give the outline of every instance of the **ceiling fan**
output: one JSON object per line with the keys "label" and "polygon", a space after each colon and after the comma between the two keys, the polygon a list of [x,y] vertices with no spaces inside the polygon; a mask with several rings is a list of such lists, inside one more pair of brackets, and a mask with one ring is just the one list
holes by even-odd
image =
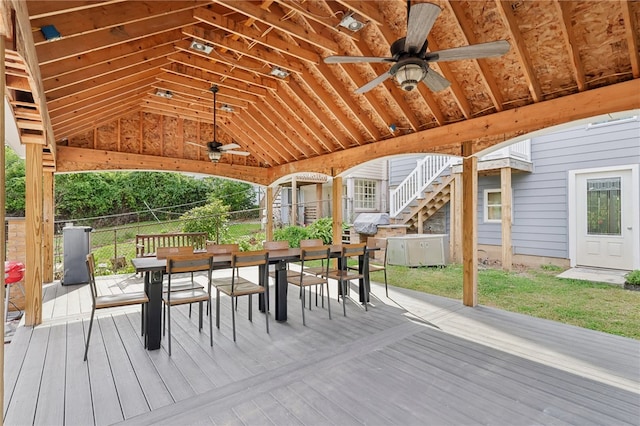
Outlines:
{"label": "ceiling fan", "polygon": [[[207,142],[206,146],[210,160],[215,163],[218,162],[223,154],[230,154],[244,156],[249,156],[251,153],[244,151],[234,151],[241,146],[235,143],[225,144],[218,142],[216,137],[217,119],[216,109],[217,101],[217,93],[219,89],[217,85],[213,85],[210,89],[214,96],[214,106],[213,110],[214,118],[214,129],[213,127],[214,136],[213,141]],[[187,142],[204,148],[205,146],[200,145],[192,142]]]}
{"label": "ceiling fan", "polygon": [[502,40],[432,52],[427,52],[428,43],[426,39],[436,20],[441,11],[439,6],[429,3],[416,4],[412,6],[407,0],[408,19],[406,36],[395,41],[390,47],[392,57],[330,56],[324,59],[325,63],[331,64],[346,63],[382,63],[389,62],[394,64],[389,70],[356,90],[359,94],[367,92],[393,76],[404,91],[412,91],[421,80],[434,92],[444,90],[450,85],[449,81],[430,67],[429,63],[445,61],[472,59],[500,56],[508,52],[510,45],[506,40]]}

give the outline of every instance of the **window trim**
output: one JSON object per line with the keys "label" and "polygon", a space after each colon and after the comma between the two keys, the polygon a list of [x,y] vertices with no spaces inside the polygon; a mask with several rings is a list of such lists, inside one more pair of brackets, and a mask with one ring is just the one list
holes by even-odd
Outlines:
{"label": "window trim", "polygon": [[[502,219],[489,219],[489,207],[488,198],[490,193],[496,193],[496,192],[501,194],[501,188],[490,188],[484,189],[483,200],[483,217],[484,223],[502,223]],[[502,212],[502,199],[500,205],[500,209]],[[491,205],[494,206],[496,205]]]}
{"label": "window trim", "polygon": [[[354,206],[353,204],[354,211],[361,212],[374,212],[379,210],[380,200],[380,182],[377,180],[363,177],[353,178],[353,194]],[[362,207],[358,205],[359,200],[357,199],[358,189],[357,189],[359,181],[365,182],[372,183],[374,187],[374,198],[372,207]]]}

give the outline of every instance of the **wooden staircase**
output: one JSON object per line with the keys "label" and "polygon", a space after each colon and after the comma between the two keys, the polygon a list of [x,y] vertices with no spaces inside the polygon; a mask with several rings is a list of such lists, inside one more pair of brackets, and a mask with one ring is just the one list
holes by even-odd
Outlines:
{"label": "wooden staircase", "polygon": [[410,227],[406,230],[410,233],[416,233],[424,222],[450,201],[454,179],[452,174],[447,176],[441,176],[438,181],[431,184],[424,193],[423,197],[417,199],[416,202],[403,212],[401,216],[397,219],[397,223],[405,224]]}

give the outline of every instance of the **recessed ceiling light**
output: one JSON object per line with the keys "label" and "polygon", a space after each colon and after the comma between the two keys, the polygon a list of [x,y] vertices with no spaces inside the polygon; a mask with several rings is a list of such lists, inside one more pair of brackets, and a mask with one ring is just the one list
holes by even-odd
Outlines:
{"label": "recessed ceiling light", "polygon": [[274,66],[271,71],[270,74],[270,75],[283,79],[289,76],[289,72],[278,67],[276,67]]}
{"label": "recessed ceiling light", "polygon": [[172,92],[166,90],[158,89],[157,90],[155,94],[157,96],[168,99],[171,99],[173,96]]}
{"label": "recessed ceiling light", "polygon": [[202,52],[206,54],[210,54],[214,48],[204,43],[194,40],[191,43],[190,48],[194,50]]}
{"label": "recessed ceiling light", "polygon": [[353,13],[351,13],[344,16],[339,24],[339,25],[348,29],[354,32],[358,31],[363,28],[365,24],[362,22],[357,20],[353,17]]}
{"label": "recessed ceiling light", "polygon": [[222,111],[229,112],[233,112],[234,110],[235,109],[231,106],[227,104],[223,104],[220,108]]}

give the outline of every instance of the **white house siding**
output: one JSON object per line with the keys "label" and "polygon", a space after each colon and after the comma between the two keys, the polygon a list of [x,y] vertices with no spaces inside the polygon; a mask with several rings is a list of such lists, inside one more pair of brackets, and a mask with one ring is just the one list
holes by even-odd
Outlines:
{"label": "white house siding", "polygon": [[[531,152],[534,172],[530,174],[518,173],[512,175],[513,199],[513,214],[512,237],[514,254],[569,258],[568,213],[568,172],[572,170],[635,164],[640,163],[640,120],[607,123],[609,124],[591,127],[584,125],[531,139]],[[484,189],[500,188],[500,176],[479,177],[478,208],[478,244],[501,245],[501,224],[484,223]]]}

